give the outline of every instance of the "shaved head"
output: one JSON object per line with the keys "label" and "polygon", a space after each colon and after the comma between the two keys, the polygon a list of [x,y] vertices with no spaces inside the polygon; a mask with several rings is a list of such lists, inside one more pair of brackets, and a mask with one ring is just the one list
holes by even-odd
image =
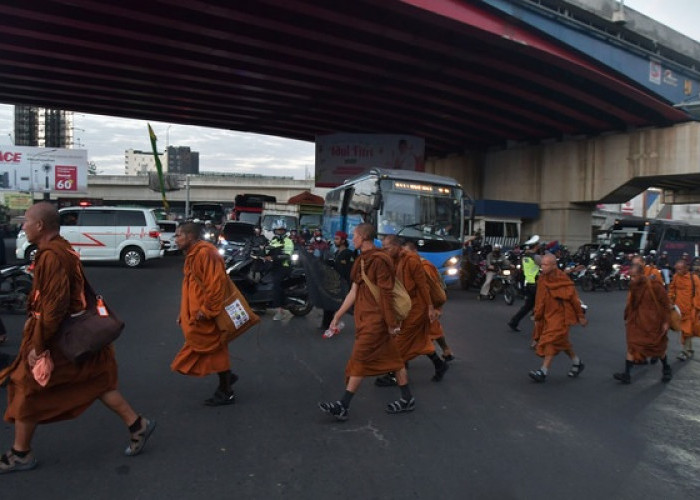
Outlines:
{"label": "shaved head", "polygon": [[194,237],[196,239],[200,239],[201,229],[199,225],[191,222],[188,223],[185,223],[179,226],[178,228],[181,233],[187,235]]}
{"label": "shaved head", "polygon": [[60,224],[58,212],[54,205],[48,202],[40,202],[33,205],[27,210],[26,214],[43,223],[43,228],[48,231],[60,231]]}

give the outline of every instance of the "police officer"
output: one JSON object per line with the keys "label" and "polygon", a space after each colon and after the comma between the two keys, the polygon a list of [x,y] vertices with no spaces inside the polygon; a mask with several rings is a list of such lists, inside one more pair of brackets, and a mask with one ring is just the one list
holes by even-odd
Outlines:
{"label": "police officer", "polygon": [[267,259],[272,261],[272,267],[271,272],[273,280],[273,301],[272,306],[278,309],[272,320],[278,321],[284,319],[284,312],[283,308],[284,300],[284,293],[282,285],[283,280],[291,270],[290,258],[294,250],[294,245],[291,239],[287,235],[287,229],[284,220],[276,220],[273,225],[274,236],[269,244],[269,254]]}
{"label": "police officer", "polygon": [[525,301],[523,305],[507,324],[513,331],[519,332],[520,330],[518,326],[523,317],[529,313],[534,308],[536,287],[536,281],[540,271],[541,257],[539,254],[540,244],[540,237],[535,235],[524,243],[526,249],[521,261],[524,276],[525,286],[524,290],[525,296]]}

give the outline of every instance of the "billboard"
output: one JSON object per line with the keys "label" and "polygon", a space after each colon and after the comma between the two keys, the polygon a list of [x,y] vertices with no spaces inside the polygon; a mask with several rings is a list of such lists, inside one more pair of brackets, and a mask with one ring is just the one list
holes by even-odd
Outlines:
{"label": "billboard", "polygon": [[86,150],[13,146],[3,146],[0,150],[0,190],[18,191],[31,193],[40,192],[50,192],[58,194],[87,192],[87,175],[88,167]]}
{"label": "billboard", "polygon": [[338,133],[334,134],[316,136],[315,170],[317,187],[334,187],[340,185],[346,180],[362,173],[371,168],[385,168],[416,171],[424,171],[424,159],[425,141],[421,138],[407,135],[363,134]]}

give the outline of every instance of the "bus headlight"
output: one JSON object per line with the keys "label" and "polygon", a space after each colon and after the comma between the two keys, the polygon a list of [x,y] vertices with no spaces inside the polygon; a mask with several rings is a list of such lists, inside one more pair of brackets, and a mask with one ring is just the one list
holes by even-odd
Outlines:
{"label": "bus headlight", "polygon": [[456,256],[452,256],[446,261],[445,262],[442,267],[447,267],[456,266],[459,262],[459,258]]}
{"label": "bus headlight", "polygon": [[458,274],[458,269],[453,267],[446,270],[446,275],[449,276],[454,276]]}

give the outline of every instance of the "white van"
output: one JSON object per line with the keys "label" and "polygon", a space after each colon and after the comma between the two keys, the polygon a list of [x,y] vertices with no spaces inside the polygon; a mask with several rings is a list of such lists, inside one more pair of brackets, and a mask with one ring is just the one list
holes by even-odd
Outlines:
{"label": "white van", "polygon": [[[147,260],[162,257],[164,253],[161,243],[159,226],[151,209],[142,208],[92,206],[90,207],[70,207],[59,210],[60,224],[60,233],[73,247],[83,261],[121,261],[126,267],[137,268]],[[29,260],[37,247],[27,241],[24,231],[20,231],[17,237],[16,258]]]}

